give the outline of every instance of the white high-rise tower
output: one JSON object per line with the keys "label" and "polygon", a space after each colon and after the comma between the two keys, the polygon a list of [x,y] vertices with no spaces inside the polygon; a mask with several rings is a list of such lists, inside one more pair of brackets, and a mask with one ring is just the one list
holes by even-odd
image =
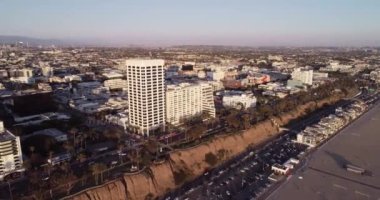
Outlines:
{"label": "white high-rise tower", "polygon": [[126,63],[127,84],[129,112],[129,125],[141,134],[149,135],[150,131],[161,127],[165,128],[165,94],[164,71],[164,60],[140,60],[134,59],[132,60],[127,60]]}

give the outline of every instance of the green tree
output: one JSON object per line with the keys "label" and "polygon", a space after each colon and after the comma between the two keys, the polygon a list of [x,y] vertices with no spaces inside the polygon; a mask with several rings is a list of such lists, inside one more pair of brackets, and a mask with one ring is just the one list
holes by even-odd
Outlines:
{"label": "green tree", "polygon": [[217,164],[218,160],[217,156],[214,154],[210,152],[206,154],[205,155],[205,162],[211,166],[215,166]]}
{"label": "green tree", "polygon": [[193,139],[196,139],[202,136],[207,129],[205,125],[202,123],[198,124],[197,124],[192,127],[191,128],[187,130],[187,135]]}

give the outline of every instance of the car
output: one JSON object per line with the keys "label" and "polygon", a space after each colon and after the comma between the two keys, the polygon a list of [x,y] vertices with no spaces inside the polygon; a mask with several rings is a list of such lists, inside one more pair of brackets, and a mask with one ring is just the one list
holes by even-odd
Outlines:
{"label": "car", "polygon": [[227,189],[226,193],[229,197],[231,194]]}
{"label": "car", "polygon": [[42,177],[41,180],[46,181],[50,179],[51,178],[47,175],[46,175]]}
{"label": "car", "polygon": [[119,152],[118,155],[121,156],[126,156],[127,154],[123,152]]}

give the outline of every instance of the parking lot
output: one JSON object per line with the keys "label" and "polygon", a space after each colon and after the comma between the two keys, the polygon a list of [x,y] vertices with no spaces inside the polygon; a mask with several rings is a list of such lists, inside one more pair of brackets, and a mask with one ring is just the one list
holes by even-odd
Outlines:
{"label": "parking lot", "polygon": [[284,135],[266,146],[259,151],[249,151],[242,158],[230,164],[229,167],[217,170],[206,172],[199,180],[200,184],[196,187],[189,188],[182,197],[177,199],[250,199],[258,196],[273,184],[268,180],[268,177],[271,173],[271,166],[275,163],[282,163],[290,158],[295,157],[301,152],[305,150],[307,146],[296,144],[290,141],[290,136]]}
{"label": "parking lot", "polygon": [[272,174],[271,166],[276,163],[281,164],[291,158],[297,158],[298,155],[307,148],[305,145],[293,143],[291,140],[295,139],[297,133],[310,125],[319,122],[320,119],[334,112],[337,107],[350,105],[350,101],[343,101],[331,106],[330,106],[316,112],[309,116],[289,125],[289,131],[284,131],[282,135],[276,139],[262,146],[255,147],[255,149],[247,149],[247,151],[224,163],[218,167],[205,173],[204,175],[197,178],[191,182],[186,184],[180,188],[167,194],[163,199],[167,200],[196,199],[256,199],[261,195],[265,196],[271,189],[275,183],[270,181],[268,177]]}

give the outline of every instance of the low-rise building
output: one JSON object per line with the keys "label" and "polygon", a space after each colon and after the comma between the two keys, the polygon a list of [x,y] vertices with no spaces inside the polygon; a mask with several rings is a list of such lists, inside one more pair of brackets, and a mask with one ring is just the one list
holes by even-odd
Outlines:
{"label": "low-rise building", "polygon": [[37,131],[32,133],[32,135],[43,135],[48,136],[53,138],[58,142],[64,142],[68,140],[67,134],[55,128],[48,128],[50,129],[45,129]]}
{"label": "low-rise building", "polygon": [[281,165],[277,163],[273,165],[272,164],[271,170],[275,172],[274,173],[282,175],[285,175],[289,173],[290,172],[290,168],[287,167],[283,165]]}
{"label": "low-rise building", "polygon": [[106,80],[104,82],[104,86],[109,88],[110,90],[121,89],[126,89],[127,87],[127,80],[126,80],[119,78],[114,78],[116,79],[112,79]]}
{"label": "low-rise building", "polygon": [[256,105],[257,100],[255,96],[250,92],[232,91],[225,91],[224,95],[223,96],[223,106],[228,107],[238,108],[242,108],[247,109],[245,108],[255,107]]}

